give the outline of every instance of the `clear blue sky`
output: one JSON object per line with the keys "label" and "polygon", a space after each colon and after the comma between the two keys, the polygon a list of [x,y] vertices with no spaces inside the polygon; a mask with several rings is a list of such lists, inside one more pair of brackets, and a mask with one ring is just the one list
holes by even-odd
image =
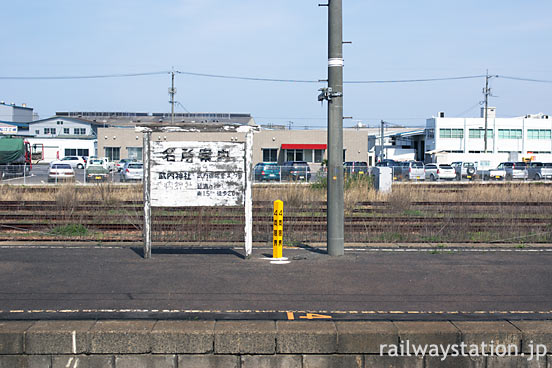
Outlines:
{"label": "clear blue sky", "polygon": [[[264,1],[254,0],[82,0],[31,0],[3,2],[0,15],[1,45],[0,76],[61,76],[151,72],[172,69],[191,72],[255,77],[316,80],[327,77],[327,8],[316,6],[323,1],[293,0]],[[431,1],[427,0],[344,0],[344,39],[354,43],[344,46],[344,80],[392,80],[474,75],[485,73],[552,80],[552,21],[552,2],[548,0]],[[168,89],[171,80],[169,74],[127,78],[72,80],[0,80],[0,101],[29,104],[43,118],[53,115],[55,111],[115,111],[170,112]],[[177,99],[189,112],[250,112],[259,123],[285,123],[292,120],[295,125],[326,126],[326,107],[317,102],[317,90],[324,84],[299,84],[243,81],[176,75]],[[354,117],[354,121],[344,120],[345,127],[360,121],[374,126],[381,120],[422,126],[427,118],[443,110],[449,116],[478,116],[484,82],[484,78],[456,81],[403,84],[345,85],[344,115]],[[490,100],[502,117],[542,112],[552,114],[552,84],[499,79],[492,80],[493,93],[499,96]],[[185,111],[178,105],[176,111]]]}

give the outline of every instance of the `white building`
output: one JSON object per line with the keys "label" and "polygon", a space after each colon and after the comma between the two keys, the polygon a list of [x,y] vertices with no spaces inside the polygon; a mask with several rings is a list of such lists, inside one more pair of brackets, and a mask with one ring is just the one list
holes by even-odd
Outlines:
{"label": "white building", "polygon": [[495,167],[499,162],[529,159],[536,161],[552,162],[552,119],[547,115],[539,114],[513,118],[497,118],[495,108],[488,108],[487,124],[486,151],[485,149],[485,121],[483,108],[479,118],[448,118],[441,112],[435,117],[427,119],[425,135],[426,161],[450,162],[459,161],[479,161],[482,167]]}
{"label": "white building", "polygon": [[14,103],[8,104],[1,100],[0,105],[0,121],[9,122],[21,122],[25,123],[33,120],[33,109],[28,107],[24,104],[18,106]]}
{"label": "white building", "polygon": [[97,128],[103,124],[76,118],[54,116],[50,118],[35,121],[28,124],[29,128],[29,133],[35,137],[28,139],[31,144],[43,147],[44,161],[48,162],[68,156],[89,156],[96,155],[97,139]]}

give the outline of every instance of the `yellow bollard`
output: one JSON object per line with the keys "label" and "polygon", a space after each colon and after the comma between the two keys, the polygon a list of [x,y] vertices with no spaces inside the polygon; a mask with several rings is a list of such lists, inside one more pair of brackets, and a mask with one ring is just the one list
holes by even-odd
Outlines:
{"label": "yellow bollard", "polygon": [[279,200],[274,201],[273,224],[273,258],[283,258],[283,201]]}

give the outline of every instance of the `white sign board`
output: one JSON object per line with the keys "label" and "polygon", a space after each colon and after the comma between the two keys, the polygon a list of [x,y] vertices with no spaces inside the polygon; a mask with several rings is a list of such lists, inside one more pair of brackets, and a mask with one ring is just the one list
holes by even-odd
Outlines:
{"label": "white sign board", "polygon": [[243,206],[246,181],[245,168],[245,143],[217,142],[151,142],[151,166],[150,170],[151,184],[151,205],[157,207],[202,206]]}
{"label": "white sign board", "polygon": [[17,134],[18,130],[18,127],[16,126],[9,125],[0,123],[0,134]]}

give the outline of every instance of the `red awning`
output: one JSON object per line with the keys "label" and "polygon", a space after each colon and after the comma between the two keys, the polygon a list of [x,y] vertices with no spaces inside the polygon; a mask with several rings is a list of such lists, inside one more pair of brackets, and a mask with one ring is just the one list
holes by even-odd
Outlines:
{"label": "red awning", "polygon": [[325,144],[282,144],[280,149],[308,149],[323,150],[327,149],[327,145]]}

